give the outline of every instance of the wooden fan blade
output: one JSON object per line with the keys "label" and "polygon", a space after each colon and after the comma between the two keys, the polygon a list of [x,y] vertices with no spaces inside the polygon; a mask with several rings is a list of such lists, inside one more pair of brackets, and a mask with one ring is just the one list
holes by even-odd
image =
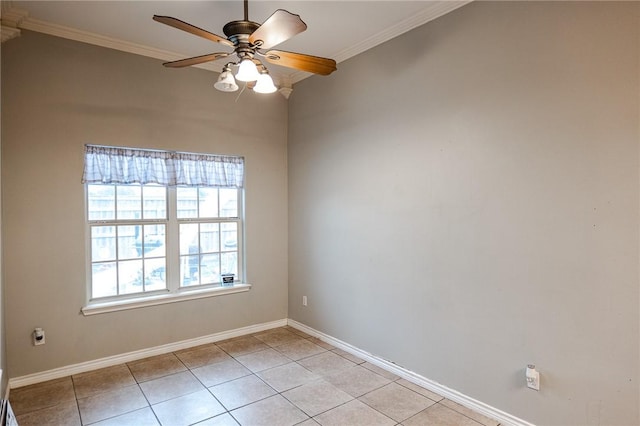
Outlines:
{"label": "wooden fan blade", "polygon": [[328,75],[337,69],[335,60],[326,58],[291,52],[275,50],[271,50],[265,53],[265,58],[268,62],[279,65],[300,70],[322,75]]}
{"label": "wooden fan blade", "polygon": [[301,20],[300,16],[281,9],[278,9],[257,29],[249,36],[249,42],[253,44],[260,42],[259,48],[267,49],[283,42],[307,29],[307,25]]}
{"label": "wooden fan blade", "polygon": [[229,56],[229,53],[223,52],[214,53],[195,57],[188,58],[180,60],[163,63],[164,67],[178,68],[190,66],[212,61]]}
{"label": "wooden fan blade", "polygon": [[225,38],[217,35],[205,30],[175,18],[167,16],[154,15],[153,20],[167,25],[187,32],[206,39],[233,47],[233,43]]}

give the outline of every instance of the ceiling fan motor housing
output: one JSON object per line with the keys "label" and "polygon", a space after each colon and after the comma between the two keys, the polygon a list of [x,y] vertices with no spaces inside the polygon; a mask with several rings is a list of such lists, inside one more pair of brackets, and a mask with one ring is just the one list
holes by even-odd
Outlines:
{"label": "ceiling fan motor housing", "polygon": [[240,59],[247,57],[252,59],[255,53],[256,46],[252,46],[249,41],[249,37],[254,31],[260,27],[260,24],[250,21],[242,20],[240,21],[232,21],[226,24],[223,28],[223,32],[234,45],[236,53]]}
{"label": "ceiling fan motor housing", "polygon": [[251,34],[260,27],[260,24],[250,21],[243,21],[232,21],[224,25],[223,30],[224,34],[228,37],[229,40],[236,44],[236,40],[245,41],[248,43],[248,39]]}

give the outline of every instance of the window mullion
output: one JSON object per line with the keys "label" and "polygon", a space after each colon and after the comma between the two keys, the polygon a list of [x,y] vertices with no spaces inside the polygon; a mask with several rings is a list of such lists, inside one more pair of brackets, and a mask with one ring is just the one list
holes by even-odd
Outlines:
{"label": "window mullion", "polygon": [[[119,226],[116,224],[114,224],[115,244],[115,249],[116,283],[116,295],[120,296],[120,270],[119,272],[120,265],[119,252],[118,248],[119,234]],[[117,196],[116,199],[117,202]],[[117,208],[117,203],[116,206]]]}
{"label": "window mullion", "polygon": [[241,282],[246,282],[247,279],[246,274],[244,254],[244,204],[244,191],[240,190],[237,190],[237,212],[235,220],[237,232],[236,239],[237,237],[237,261],[238,265],[237,270],[238,275],[237,279]]}
{"label": "window mullion", "polygon": [[220,191],[219,189],[217,192],[217,203],[218,209],[217,213],[218,239],[218,269],[222,274],[222,250],[223,248],[222,229],[221,211],[222,209]]}
{"label": "window mullion", "polygon": [[176,187],[168,187],[168,206],[167,237],[167,251],[166,255],[167,269],[167,287],[170,292],[176,292],[179,288],[180,275],[179,230],[179,224],[177,220],[177,204]]}

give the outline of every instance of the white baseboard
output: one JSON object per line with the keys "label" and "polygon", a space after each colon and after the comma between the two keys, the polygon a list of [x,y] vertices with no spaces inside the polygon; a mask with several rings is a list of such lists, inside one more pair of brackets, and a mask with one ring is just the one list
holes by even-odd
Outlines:
{"label": "white baseboard", "polygon": [[156,355],[160,355],[196,346],[211,343],[262,331],[287,325],[287,319],[283,319],[274,321],[240,328],[182,341],[117,355],[71,365],[18,377],[10,378],[8,388],[12,389],[85,372],[133,361]]}
{"label": "white baseboard", "polygon": [[274,321],[240,328],[191,339],[85,362],[9,379],[7,390],[7,398],[10,390],[29,385],[137,360],[152,356],[164,354],[196,346],[215,342],[288,325],[293,327],[367,361],[396,375],[488,417],[497,420],[501,425],[520,426],[534,426],[533,424],[461,393],[365,351],[333,337],[291,319],[283,319]]}
{"label": "white baseboard", "polygon": [[411,382],[451,400],[490,418],[494,419],[502,425],[519,426],[534,426],[533,424],[454,390],[397,365],[387,360],[378,357],[333,337],[318,331],[294,320],[288,319],[288,325],[306,333],[375,365]]}

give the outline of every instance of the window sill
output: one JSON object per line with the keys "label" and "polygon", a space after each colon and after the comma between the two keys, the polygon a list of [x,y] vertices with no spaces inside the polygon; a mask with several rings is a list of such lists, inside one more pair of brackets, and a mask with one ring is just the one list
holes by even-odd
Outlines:
{"label": "window sill", "polygon": [[99,303],[91,303],[81,309],[82,314],[86,316],[139,308],[198,299],[225,295],[249,291],[251,288],[251,284],[234,284],[233,286],[225,287],[218,287],[201,290],[186,290],[178,293],[157,295],[121,301],[115,301]]}

